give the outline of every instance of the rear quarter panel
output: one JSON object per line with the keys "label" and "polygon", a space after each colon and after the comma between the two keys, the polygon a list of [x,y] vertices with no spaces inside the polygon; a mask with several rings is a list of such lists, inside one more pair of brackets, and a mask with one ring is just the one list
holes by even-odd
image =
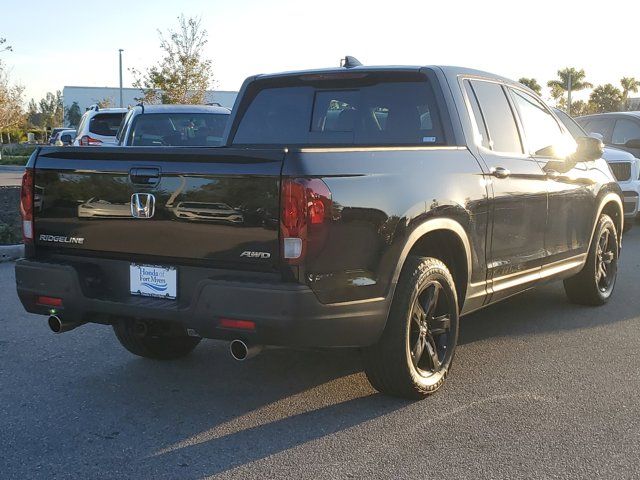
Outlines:
{"label": "rear quarter panel", "polygon": [[333,203],[332,221],[328,240],[318,256],[307,262],[305,271],[301,273],[322,302],[327,303],[361,300],[386,296],[392,289],[392,280],[408,238],[415,229],[431,218],[449,218],[460,224],[468,236],[471,252],[471,282],[485,282],[485,250],[488,213],[487,189],[479,164],[465,147],[391,147],[386,148],[356,148],[302,149],[288,153],[283,170],[283,176],[321,177],[331,190]]}

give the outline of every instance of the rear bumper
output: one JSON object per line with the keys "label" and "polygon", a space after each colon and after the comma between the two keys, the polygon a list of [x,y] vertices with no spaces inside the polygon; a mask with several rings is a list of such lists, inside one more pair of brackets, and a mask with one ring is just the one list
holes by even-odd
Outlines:
{"label": "rear bumper", "polygon": [[[229,340],[239,338],[262,344],[273,345],[312,347],[366,346],[376,342],[385,327],[388,310],[388,300],[380,299],[334,304],[322,304],[308,287],[299,284],[249,281],[242,279],[215,278],[223,273],[218,270],[210,270],[211,276],[194,281],[188,301],[174,302],[155,298],[120,295],[117,300],[91,297],[83,291],[79,270],[71,265],[25,260],[17,261],[15,269],[18,295],[25,309],[32,313],[48,315],[48,307],[36,305],[36,296],[62,298],[63,308],[58,309],[59,315],[68,320],[101,323],[110,323],[111,319],[124,317],[172,322],[194,330],[203,337]],[[255,331],[242,331],[219,328],[220,318],[255,321]],[[120,269],[129,262],[113,261]],[[189,275],[189,269],[181,275]]]}

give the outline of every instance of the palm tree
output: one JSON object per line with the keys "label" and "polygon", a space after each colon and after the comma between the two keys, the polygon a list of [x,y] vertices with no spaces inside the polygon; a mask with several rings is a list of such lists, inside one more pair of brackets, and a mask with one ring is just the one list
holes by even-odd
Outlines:
{"label": "palm tree", "polygon": [[551,88],[553,97],[557,100],[563,97],[565,92],[567,92],[568,96],[567,106],[569,115],[571,112],[571,92],[594,87],[591,83],[585,81],[586,74],[583,69],[578,70],[572,67],[568,67],[557,72],[558,78],[559,79],[551,80],[546,84]]}
{"label": "palm tree", "polygon": [[520,83],[526,86],[532,90],[537,94],[540,96],[542,91],[542,88],[535,78],[532,78],[522,77],[517,81]]}
{"label": "palm tree", "polygon": [[623,77],[620,81],[622,88],[622,101],[624,106],[626,107],[630,92],[637,93],[640,86],[640,81],[632,77]]}
{"label": "palm tree", "polygon": [[597,113],[613,112],[618,111],[621,105],[622,97],[622,92],[612,84],[598,85],[591,93],[590,96],[589,103],[592,109]]}

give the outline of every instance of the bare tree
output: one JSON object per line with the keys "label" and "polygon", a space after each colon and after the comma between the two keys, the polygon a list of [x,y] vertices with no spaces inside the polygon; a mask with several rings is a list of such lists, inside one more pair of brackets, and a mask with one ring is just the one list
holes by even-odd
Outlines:
{"label": "bare tree", "polygon": [[160,38],[160,47],[164,53],[162,59],[155,65],[143,73],[135,69],[130,69],[135,78],[134,86],[141,89],[145,95],[141,100],[147,103],[166,103],[197,104],[204,103],[206,90],[212,82],[212,61],[204,57],[204,48],[208,42],[206,30],[202,26],[200,18],[186,18],[182,14],[178,19],[178,30],[168,30],[167,35],[158,30]]}

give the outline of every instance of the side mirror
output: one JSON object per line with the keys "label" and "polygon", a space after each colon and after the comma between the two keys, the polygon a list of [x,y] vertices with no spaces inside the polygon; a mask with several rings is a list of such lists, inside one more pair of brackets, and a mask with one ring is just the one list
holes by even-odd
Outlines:
{"label": "side mirror", "polygon": [[640,149],[640,139],[630,139],[625,143],[625,147],[633,149]]}
{"label": "side mirror", "polygon": [[601,158],[604,152],[604,146],[601,140],[590,137],[580,137],[576,139],[577,147],[574,157],[576,161],[593,161]]}

